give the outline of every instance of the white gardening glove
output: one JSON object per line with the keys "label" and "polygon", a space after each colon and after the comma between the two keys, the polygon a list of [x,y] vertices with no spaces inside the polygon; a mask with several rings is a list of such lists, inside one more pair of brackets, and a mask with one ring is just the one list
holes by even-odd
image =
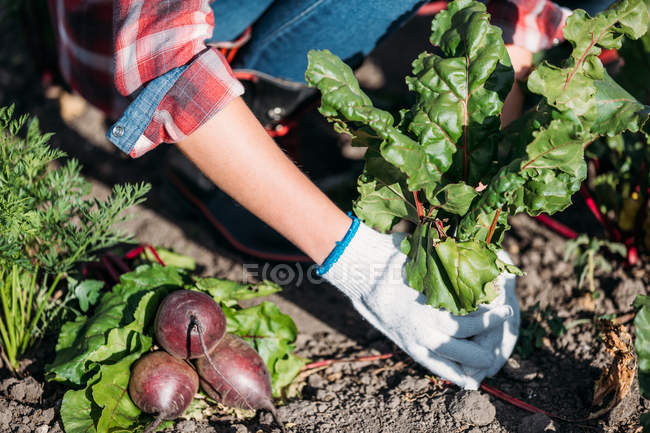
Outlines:
{"label": "white gardening glove", "polygon": [[[503,288],[498,297],[491,304],[496,302],[510,306],[513,311],[513,315],[509,317],[503,322],[502,326],[493,328],[486,332],[474,336],[471,340],[488,350],[491,350],[495,360],[492,366],[486,369],[468,368],[464,369],[465,373],[472,377],[479,383],[486,377],[494,376],[503,366],[514,350],[519,333],[520,321],[520,312],[519,303],[515,292],[516,280],[516,276],[509,273],[504,273],[499,276],[496,283],[497,287]],[[502,250],[497,253],[500,260],[509,264],[512,264],[510,257]],[[479,309],[483,307],[482,304]]]}
{"label": "white gardening glove", "polygon": [[470,337],[488,333],[493,329],[501,333],[504,321],[515,314],[513,308],[502,301],[483,305],[476,311],[464,316],[457,316],[424,303],[425,296],[409,287],[405,281],[404,268],[407,258],[398,247],[404,235],[383,235],[361,223],[350,239],[351,231],[321,267],[323,277],[347,295],[361,315],[396,344],[416,361],[437,375],[467,389],[477,389],[480,382],[465,369],[478,376],[492,370],[498,361],[493,348],[471,341]]}

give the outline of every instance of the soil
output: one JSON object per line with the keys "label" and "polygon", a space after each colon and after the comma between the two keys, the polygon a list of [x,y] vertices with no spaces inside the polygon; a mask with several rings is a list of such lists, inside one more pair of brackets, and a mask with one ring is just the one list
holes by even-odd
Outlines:
{"label": "soil", "polygon": [[[288,284],[281,294],[270,297],[295,319],[299,329],[298,354],[315,360],[395,353],[391,358],[372,362],[340,363],[303,373],[295,383],[300,395],[284,402],[278,410],[289,432],[472,432],[639,432],[639,415],[648,409],[650,402],[640,398],[637,385],[615,410],[593,421],[563,422],[586,418],[592,410],[593,385],[610,360],[591,319],[601,315],[629,313],[635,295],[645,293],[650,279],[650,264],[646,261],[629,270],[621,265],[608,274],[596,274],[597,299],[577,287],[577,279],[571,264],[563,260],[565,240],[525,215],[511,218],[512,229],[503,243],[516,264],[527,274],[518,280],[517,290],[524,315],[536,306],[556,312],[568,330],[558,338],[547,336],[527,360],[515,355],[503,370],[485,383],[562,418],[553,419],[515,407],[483,391],[463,391],[434,379],[360,318],[346,298],[328,285],[310,283]],[[0,47],[0,105],[16,103],[18,112],[28,112],[38,116],[43,130],[56,132],[51,143],[80,160],[100,197],[116,182],[147,180],[154,186],[148,201],[134,212],[138,215],[127,226],[141,242],[167,246],[197,259],[204,274],[241,280],[248,278],[244,265],[258,262],[235,251],[202,219],[182,209],[188,208],[168,184],[161,169],[170,146],[164,146],[137,160],[128,160],[103,138],[108,123],[99,112],[58,86],[44,85],[16,20],[1,22],[3,33],[17,35],[16,39]],[[47,338],[28,355],[21,378],[11,377],[6,369],[0,369],[0,432],[62,432],[58,411],[65,389],[44,379],[43,366],[52,359],[55,338]],[[418,17],[382,43],[359,72],[366,84],[399,93],[403,75],[411,59],[423,48],[411,42],[426,39],[428,19]],[[201,420],[181,420],[166,432],[227,433],[280,432],[267,412],[244,419],[223,410]],[[559,217],[576,227],[598,235],[592,217],[582,209],[579,196],[576,205]]]}

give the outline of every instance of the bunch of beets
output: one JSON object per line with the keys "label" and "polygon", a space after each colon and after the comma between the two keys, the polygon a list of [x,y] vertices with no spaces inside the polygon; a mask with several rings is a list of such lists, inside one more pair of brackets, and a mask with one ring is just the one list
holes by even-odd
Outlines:
{"label": "bunch of beets", "polygon": [[[270,375],[264,362],[254,349],[239,337],[226,333],[226,318],[220,306],[208,294],[187,290],[177,290],[166,296],[159,306],[155,320],[155,335],[159,345],[166,350],[147,353],[136,362],[129,383],[129,393],[133,401],[142,411],[158,415],[155,420],[143,433],[152,433],[165,420],[177,418],[187,409],[198,390],[199,383],[207,395],[225,406],[246,409],[268,409],[284,432],[284,426],[279,420],[272,398]],[[189,360],[195,360],[194,366]]]}

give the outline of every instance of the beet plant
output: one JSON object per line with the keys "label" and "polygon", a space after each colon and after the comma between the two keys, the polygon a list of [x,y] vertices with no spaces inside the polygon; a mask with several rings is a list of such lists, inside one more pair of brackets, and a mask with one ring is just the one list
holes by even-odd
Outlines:
{"label": "beet plant", "polygon": [[199,380],[197,373],[189,364],[161,351],[157,351],[146,354],[135,363],[129,382],[129,394],[135,405],[144,412],[157,415],[155,420],[143,433],[152,433],[165,420],[172,420],[182,415],[189,406],[198,390]]}
{"label": "beet plant", "polygon": [[205,356],[219,343],[226,331],[226,318],[221,308],[215,300],[207,294],[195,291],[185,290],[178,290],[165,297],[158,308],[154,326],[157,341],[168,353],[180,359],[192,359]]}
{"label": "beet plant", "polygon": [[222,340],[210,353],[208,357],[202,357],[195,360],[200,379],[201,387],[210,397],[226,406],[244,409],[265,409],[271,412],[276,421],[284,432],[284,426],[280,420],[273,402],[270,374],[264,362],[255,350],[239,337],[227,333]]}
{"label": "beet plant", "polygon": [[[56,358],[46,369],[47,377],[72,387],[64,395],[61,405],[61,417],[66,433],[80,433],[92,431],[103,433],[122,431],[141,432],[153,422],[148,412],[156,413],[161,418],[175,418],[183,405],[191,400],[194,380],[191,373],[184,373],[187,362],[161,352],[155,355],[148,354],[153,348],[157,325],[161,325],[162,311],[157,322],[157,312],[170,308],[176,311],[184,309],[179,320],[181,326],[176,330],[186,343],[189,329],[198,332],[185,314],[196,315],[204,330],[212,325],[203,321],[208,317],[216,317],[219,324],[226,318],[228,331],[251,341],[272,381],[270,388],[274,397],[281,396],[281,390],[295,378],[306,361],[294,354],[297,330],[291,318],[283,313],[272,303],[264,302],[245,308],[239,306],[237,301],[268,295],[279,291],[280,287],[267,281],[252,285],[211,278],[192,278],[187,271],[175,266],[140,265],[133,271],[121,275],[119,283],[104,293],[89,312],[63,324],[56,348]],[[216,336],[203,338],[208,346],[210,340],[221,341],[224,328],[218,325]],[[178,382],[164,372],[165,367],[185,378]],[[165,301],[181,300],[164,307]],[[181,344],[181,357],[187,348]],[[195,406],[206,400],[194,401]]]}
{"label": "beet plant", "polygon": [[310,85],[318,87],[322,94],[321,113],[334,124],[335,130],[353,136],[353,144],[367,147],[365,166],[357,185],[359,196],[353,207],[359,219],[383,232],[404,218],[416,227],[402,245],[410,259],[405,271],[409,285],[425,295],[429,305],[465,315],[496,296],[494,281],[508,267],[495,256],[508,226],[507,216],[523,212],[533,215],[556,212],[566,208],[588,173],[583,150],[599,137],[642,130],[647,133],[648,108],[629,94],[610,77],[598,57],[602,50],[619,48],[625,38],[638,39],[648,30],[647,6],[640,0],[621,0],[593,18],[578,9],[565,21],[564,36],[572,46],[571,54],[559,67],[544,61],[528,77],[528,89],[539,97],[539,103],[503,130],[500,119],[503,102],[512,85],[513,71],[499,29],[491,25],[484,4],[469,0],[456,0],[434,18],[430,40],[440,54],[422,53],[413,63],[413,75],[405,79],[416,100],[411,107],[400,110],[398,122],[389,112],[374,107],[369,97],[362,91],[351,69],[328,50],[310,52],[306,80]]}

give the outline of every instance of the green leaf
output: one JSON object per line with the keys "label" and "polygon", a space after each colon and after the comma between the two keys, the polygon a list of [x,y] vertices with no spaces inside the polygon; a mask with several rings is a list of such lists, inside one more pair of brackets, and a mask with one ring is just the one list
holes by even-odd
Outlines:
{"label": "green leaf", "polygon": [[484,242],[478,241],[457,242],[452,237],[440,242],[436,239],[435,230],[426,224],[418,226],[412,238],[408,254],[411,260],[406,266],[406,272],[409,285],[425,295],[429,304],[446,309],[454,314],[465,314],[475,310],[480,302],[489,302],[497,296],[493,282],[501,272],[497,263],[496,254],[490,250]]}
{"label": "green leaf", "polygon": [[[194,271],[196,268],[196,262],[192,257],[180,254],[160,246],[156,246],[155,249],[161,261],[168,267],[174,267],[190,271]],[[147,260],[153,263],[157,263],[157,260],[149,248],[145,248],[143,255]]]}
{"label": "green leaf", "polygon": [[646,433],[650,432],[650,412],[646,412],[640,415],[640,423],[643,428],[643,433]]}
{"label": "green leaf", "polygon": [[327,50],[317,51],[312,50],[308,54],[309,63],[305,76],[309,85],[318,87],[322,94],[320,112],[337,126],[338,132],[345,132],[355,136],[349,127],[366,127],[381,141],[380,152],[384,158],[408,176],[407,184],[411,191],[426,187],[432,188],[441,176],[440,170],[428,163],[422,150],[418,143],[394,126],[394,117],[386,111],[375,108],[369,98],[361,89],[351,69],[337,57]]}
{"label": "green leaf", "polygon": [[489,17],[483,4],[467,0],[458,0],[448,4],[448,8],[438,13],[432,23],[431,43],[442,50],[443,56],[425,53],[421,54],[413,65],[413,77],[407,77],[408,88],[416,93],[417,102],[411,110],[412,121],[405,126],[417,136],[428,158],[443,173],[449,170],[450,181],[464,181],[470,185],[475,185],[491,170],[500,137],[500,116],[502,104],[512,85],[513,73],[508,55],[503,42],[500,29],[489,24]]}
{"label": "green leaf", "polygon": [[274,396],[279,396],[282,388],[292,380],[305,363],[304,359],[296,357],[293,353],[295,346],[294,342],[297,335],[297,329],[291,317],[281,312],[277,306],[269,302],[263,302],[258,305],[240,310],[226,309],[228,331],[241,337],[249,343],[260,355],[265,362],[271,375]]}
{"label": "green leaf", "polygon": [[94,369],[92,363],[87,363],[90,357],[105,344],[108,332],[119,325],[126,302],[120,295],[113,293],[107,293],[101,297],[94,315],[89,317],[80,315],[74,322],[68,322],[62,326],[56,348],[56,356],[54,362],[46,367],[51,380],[69,382],[79,385],[83,383],[83,378]]}
{"label": "green leaf", "polygon": [[128,394],[128,386],[130,375],[130,366],[141,356],[141,352],[135,352],[117,363],[102,365],[100,371],[101,379],[91,387],[94,402],[102,408],[102,413],[97,422],[97,433],[122,432],[132,432],[137,425],[141,423],[139,417],[141,412],[131,400]]}
{"label": "green leaf", "polygon": [[533,134],[535,139],[526,147],[527,157],[521,162],[521,172],[529,177],[533,177],[542,170],[556,170],[569,174],[576,178],[584,176],[585,172],[583,150],[583,144],[592,137],[586,138],[580,134],[578,122],[570,122],[565,116],[551,121],[548,127],[544,128]]}
{"label": "green leaf", "polygon": [[[557,67],[545,62],[533,71],[528,80],[528,88],[533,92],[545,96],[548,104],[562,111],[571,111],[576,115],[595,120],[600,105],[600,118],[609,108],[602,106],[602,101],[611,97],[594,98],[598,90],[603,91],[609,85],[603,65],[597,57],[603,49],[616,49],[621,47],[624,35],[635,40],[647,32],[648,24],[648,13],[645,4],[640,0],[621,0],[608,9],[591,18],[582,10],[578,9],[567,19],[563,32],[565,37],[573,46],[571,56],[563,67]],[[601,80],[606,80],[599,88],[595,83]]]}
{"label": "green leaf", "polygon": [[645,398],[650,398],[650,297],[641,295],[638,295],[633,303],[636,308],[643,306],[637,313],[634,322],[636,329],[635,349],[638,357],[638,376],[641,394]]}
{"label": "green leaf", "polygon": [[[90,387],[79,390],[68,390],[65,394],[62,400],[60,412],[61,419],[66,433],[96,433],[95,421],[99,416],[99,409],[97,405],[93,403]],[[94,380],[98,379],[100,375],[97,375]]]}
{"label": "green leaf", "polygon": [[474,199],[478,194],[475,189],[468,185],[461,182],[462,183],[449,184],[442,188],[437,194],[438,197],[442,196],[440,200],[440,207],[448,212],[462,216],[467,213]]}
{"label": "green leaf", "polygon": [[250,299],[254,298],[267,296],[282,290],[280,286],[268,280],[253,284],[244,284],[228,280],[213,278],[195,278],[196,288],[207,293],[219,302],[231,305],[230,302]]}
{"label": "green leaf", "polygon": [[593,83],[596,89],[594,97],[596,112],[593,122],[592,131],[597,134],[602,135],[614,136],[626,130],[637,132],[643,123],[643,111],[645,107],[611,78],[606,71],[602,80],[598,80]]}
{"label": "green leaf", "polygon": [[183,270],[175,267],[167,266],[164,267],[158,264],[150,264],[138,266],[134,271],[121,275],[119,284],[114,287],[113,291],[119,294],[127,295],[144,290],[168,285],[171,286],[183,286],[188,280]]}
{"label": "green leaf", "polygon": [[86,312],[90,306],[94,305],[99,297],[100,292],[104,285],[104,282],[96,280],[84,280],[74,288],[74,293],[79,303],[82,312]]}
{"label": "green leaf", "polygon": [[366,162],[364,171],[358,180],[357,186],[359,193],[359,197],[354,204],[354,210],[356,215],[367,224],[383,232],[390,230],[395,223],[404,218],[415,223],[419,220],[412,193],[408,190],[405,177],[400,171],[383,159],[377,150],[369,148],[366,155]]}

